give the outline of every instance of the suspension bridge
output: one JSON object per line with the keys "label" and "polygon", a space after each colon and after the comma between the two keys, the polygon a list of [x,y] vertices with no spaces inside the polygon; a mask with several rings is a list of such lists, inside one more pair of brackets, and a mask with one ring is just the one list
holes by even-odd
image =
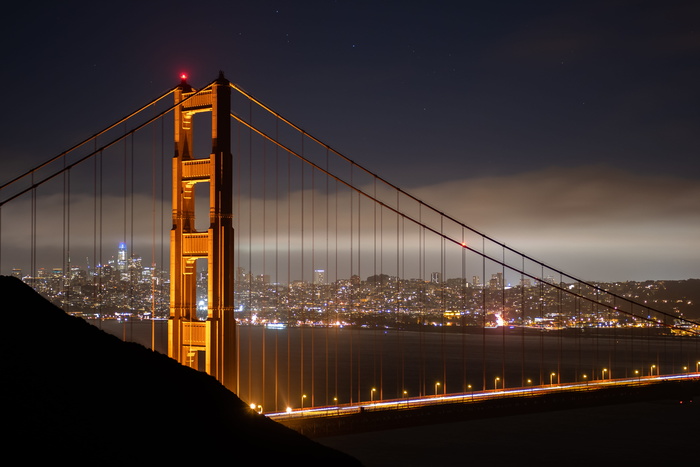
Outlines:
{"label": "suspension bridge", "polygon": [[638,294],[614,290],[575,277],[512,248],[428,204],[358,164],[293,123],[222,75],[197,90],[185,78],[176,86],[69,149],[3,183],[0,189],[0,271],[18,276],[63,309],[130,338],[141,332],[150,346],[193,368],[208,372],[260,412],[282,417],[307,409],[334,414],[365,405],[415,406],[434,400],[472,401],[480,398],[565,388],[698,376],[700,361],[700,323],[675,311],[654,306]]}

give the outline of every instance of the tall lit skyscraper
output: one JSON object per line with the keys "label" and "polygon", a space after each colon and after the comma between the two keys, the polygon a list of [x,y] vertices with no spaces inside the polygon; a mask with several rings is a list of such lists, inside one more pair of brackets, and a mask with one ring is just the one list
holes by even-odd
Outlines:
{"label": "tall lit skyscraper", "polygon": [[316,269],[315,271],[314,269],[313,283],[316,285],[324,285],[325,283],[325,270],[321,269]]}
{"label": "tall lit skyscraper", "polygon": [[117,261],[117,269],[121,272],[125,272],[127,268],[127,250],[126,243],[122,242],[119,245]]}

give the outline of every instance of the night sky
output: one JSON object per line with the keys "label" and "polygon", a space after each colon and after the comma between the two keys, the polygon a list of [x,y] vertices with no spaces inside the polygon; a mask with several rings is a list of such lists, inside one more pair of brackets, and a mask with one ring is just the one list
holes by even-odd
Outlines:
{"label": "night sky", "polygon": [[588,281],[700,278],[700,4],[694,1],[636,2],[624,1],[546,2],[394,1],[260,1],[250,2],[32,2],[5,7],[2,30],[3,136],[0,140],[3,181],[64,150],[175,85],[182,71],[196,87],[212,81],[221,69],[228,78],[324,142],[398,186],[494,238]]}

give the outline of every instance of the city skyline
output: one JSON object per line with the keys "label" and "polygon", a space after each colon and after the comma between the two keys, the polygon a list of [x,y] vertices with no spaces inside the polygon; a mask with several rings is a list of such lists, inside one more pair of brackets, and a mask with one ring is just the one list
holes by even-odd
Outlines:
{"label": "city skyline", "polygon": [[[316,269],[311,280],[293,280],[288,283],[273,282],[269,274],[258,274],[239,266],[235,274],[235,318],[242,325],[337,326],[354,326],[394,329],[413,328],[417,325],[436,327],[484,327],[489,328],[513,326],[544,330],[581,328],[642,327],[663,328],[670,323],[662,315],[677,318],[673,333],[697,327],[698,304],[692,281],[653,281],[594,284],[601,288],[596,292],[592,285],[573,282],[559,282],[557,277],[547,276],[540,281],[521,276],[516,283],[510,283],[504,273],[493,273],[488,277],[443,277],[441,272],[432,272],[427,278],[402,278],[381,273],[366,277],[352,276],[326,281],[326,270]],[[170,283],[167,271],[155,265],[145,266],[138,255],[127,256],[127,246],[123,242],[118,245],[117,254],[106,263],[85,267],[69,265],[70,269],[41,267],[31,275],[14,268],[11,275],[24,281],[68,313],[89,317],[131,319],[169,316]],[[203,321],[207,311],[207,279],[205,270],[198,272],[196,289],[198,314]]]}
{"label": "city skyline", "polygon": [[[346,281],[355,277],[363,281],[380,276],[399,280],[420,281],[427,283],[440,283],[448,281],[460,280],[472,287],[510,288],[523,285],[530,286],[539,279],[553,284],[562,278],[572,282],[576,279],[567,276],[557,277],[556,271],[549,271],[546,275],[535,278],[504,268],[505,272],[489,272],[484,276],[477,274],[473,275],[444,273],[443,271],[431,271],[415,277],[400,277],[381,270],[375,270],[360,274],[356,272],[346,276],[331,275],[332,271],[308,264],[306,272],[298,271],[299,277],[291,276],[285,281],[278,281],[269,271],[248,269],[244,266],[236,265],[236,282],[241,282],[241,277],[245,277],[244,282],[252,282],[287,286],[292,284],[304,283],[312,285],[327,285],[340,281]],[[156,271],[165,278],[169,272],[169,265],[167,261],[163,263],[144,261],[143,255],[131,250],[126,242],[118,242],[110,255],[108,251],[104,262],[93,262],[89,256],[82,261],[71,260],[62,264],[37,264],[35,268],[14,266],[1,273],[19,278],[46,277],[59,274],[64,278],[66,272],[79,272],[100,276],[98,270],[106,268],[116,271],[126,278],[129,267],[135,267],[148,271]],[[663,282],[649,279],[640,281],[592,281],[592,283]],[[201,278],[206,278],[206,268],[203,259],[198,268]]]}

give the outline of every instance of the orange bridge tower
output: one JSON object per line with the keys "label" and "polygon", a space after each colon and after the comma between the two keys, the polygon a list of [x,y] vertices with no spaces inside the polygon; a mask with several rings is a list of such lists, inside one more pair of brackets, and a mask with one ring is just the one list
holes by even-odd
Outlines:
{"label": "orange bridge tower", "polygon": [[[170,313],[168,325],[168,355],[182,364],[209,373],[233,392],[237,389],[236,336],[233,310],[234,298],[233,266],[234,262],[232,212],[232,167],[230,117],[230,83],[221,75],[210,87],[197,92],[183,78],[175,93],[174,141],[175,145],[172,178],[172,227],[170,241]],[[212,147],[209,157],[195,157],[193,153],[193,115],[210,111]],[[197,183],[209,183],[209,228],[205,231],[197,231],[195,227],[195,187]],[[207,320],[197,316],[197,259],[207,259]]]}

